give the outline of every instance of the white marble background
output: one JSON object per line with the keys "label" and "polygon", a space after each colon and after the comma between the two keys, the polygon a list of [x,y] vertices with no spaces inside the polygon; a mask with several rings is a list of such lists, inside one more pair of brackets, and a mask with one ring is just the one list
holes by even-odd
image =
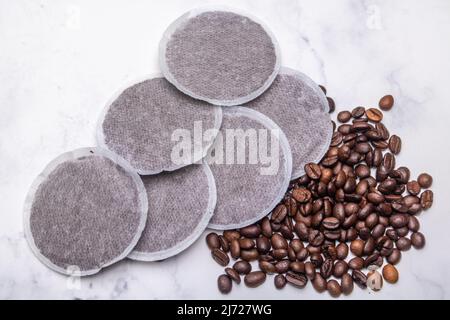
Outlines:
{"label": "white marble background", "polygon": [[[32,254],[24,240],[22,226],[22,207],[27,190],[35,177],[50,160],[62,153],[77,148],[93,145],[96,121],[105,103],[117,89],[135,78],[158,71],[157,50],[160,37],[170,22],[189,9],[207,3],[221,3],[217,1],[185,0],[80,1],[74,0],[0,0],[0,298],[37,299],[51,298],[68,299],[226,299],[317,299],[328,298],[327,294],[319,295],[310,286],[303,291],[288,287],[281,291],[276,291],[271,280],[256,290],[236,286],[231,295],[224,297],[217,292],[216,278],[223,270],[211,260],[203,238],[183,254],[166,262],[149,264],[126,261],[112,267],[93,277],[72,282],[44,267]],[[404,147],[398,163],[410,166],[414,175],[427,170],[434,176],[435,206],[421,217],[423,231],[427,236],[428,243],[426,249],[405,254],[399,268],[402,277],[396,286],[386,285],[380,294],[357,289],[349,299],[407,299],[450,298],[450,258],[448,247],[450,240],[450,200],[447,183],[450,179],[449,123],[450,115],[450,0],[338,0],[232,0],[225,3],[251,12],[266,21],[279,39],[285,65],[299,69],[327,86],[331,95],[336,99],[339,109],[360,105],[373,106],[383,94],[392,93],[397,99],[396,109],[386,115],[386,121],[390,129],[404,138]]]}

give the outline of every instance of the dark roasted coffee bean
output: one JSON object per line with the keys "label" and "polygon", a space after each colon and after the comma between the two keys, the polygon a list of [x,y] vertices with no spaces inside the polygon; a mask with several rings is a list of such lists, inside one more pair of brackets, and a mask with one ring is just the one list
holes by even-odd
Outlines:
{"label": "dark roasted coffee bean", "polygon": [[387,168],[382,165],[381,165],[377,168],[376,173],[376,179],[378,182],[382,182],[383,181],[388,177],[390,172],[389,171]]}
{"label": "dark roasted coffee bean", "polygon": [[382,193],[383,194],[389,194],[395,190],[397,186],[397,182],[396,180],[391,178],[387,178],[387,179],[381,182],[378,187],[378,191]]}
{"label": "dark roasted coffee bean", "polygon": [[420,203],[419,204],[415,204],[411,206],[408,210],[408,213],[412,215],[414,215],[420,213],[422,211],[422,207]]}
{"label": "dark roasted coffee bean", "polygon": [[422,173],[424,174],[419,175],[418,180],[419,186],[425,189],[431,188],[430,187],[432,186],[433,180],[432,176],[426,173]]}
{"label": "dark roasted coffee bean", "polygon": [[337,117],[338,121],[342,123],[347,123],[352,118],[352,114],[348,111],[343,111],[339,113]]}
{"label": "dark roasted coffee bean", "polygon": [[308,202],[311,198],[311,193],[308,189],[304,188],[296,188],[298,189],[294,189],[292,194],[293,198],[299,202],[300,203],[304,203]]}
{"label": "dark roasted coffee bean", "polygon": [[255,288],[261,285],[265,282],[266,278],[266,274],[264,272],[260,271],[256,271],[250,273],[245,276],[244,281],[247,286],[251,288]]}
{"label": "dark roasted coffee bean", "polygon": [[425,210],[426,210],[432,207],[433,203],[434,194],[433,193],[431,190],[426,190],[428,191],[423,192],[420,198],[422,208]]}
{"label": "dark roasted coffee bean", "polygon": [[255,246],[255,242],[251,239],[245,238],[241,238],[243,239],[239,239],[239,244],[241,249],[246,250],[253,249]]}
{"label": "dark roasted coffee bean", "polygon": [[230,253],[232,257],[232,258],[237,259],[241,256],[241,249],[239,241],[235,239],[231,241],[230,246]]}
{"label": "dark roasted coffee bean", "polygon": [[271,243],[273,248],[276,249],[288,249],[288,244],[285,238],[284,238],[279,234],[274,234],[271,239]]}
{"label": "dark roasted coffee bean", "polygon": [[364,267],[367,268],[370,266],[375,265],[379,262],[380,254],[376,253],[373,253],[366,258],[364,262]]}
{"label": "dark roasted coffee bean", "polygon": [[348,245],[345,243],[340,243],[336,248],[337,255],[337,259],[341,260],[345,260],[347,258],[349,250]]}
{"label": "dark roasted coffee bean", "polygon": [[227,294],[231,292],[232,288],[232,282],[229,276],[224,274],[224,275],[219,276],[218,280],[217,282],[219,291],[223,294]]}
{"label": "dark roasted coffee bean", "polygon": [[230,242],[223,236],[219,236],[220,247],[223,251],[227,253],[230,252]]}
{"label": "dark roasted coffee bean", "polygon": [[380,110],[373,108],[371,108],[366,111],[367,118],[371,121],[375,123],[378,123],[382,121],[383,119],[383,114]]}
{"label": "dark roasted coffee bean", "polygon": [[390,134],[388,130],[385,126],[385,125],[381,123],[377,123],[375,126],[376,130],[379,134],[380,135],[382,140],[388,140],[390,136]]}
{"label": "dark roasted coffee bean", "polygon": [[314,288],[317,292],[322,293],[327,290],[327,281],[319,274],[321,273],[316,273],[316,274],[313,281],[312,282]]}
{"label": "dark roasted coffee bean", "polygon": [[416,249],[423,249],[425,246],[426,242],[425,237],[423,234],[419,232],[416,232],[411,235],[411,240],[412,246]]}
{"label": "dark roasted coffee bean", "polygon": [[297,259],[300,261],[304,261],[308,258],[309,254],[309,251],[305,248],[301,249],[297,254]]}
{"label": "dark roasted coffee bean", "polygon": [[395,178],[399,184],[406,184],[409,182],[410,178],[410,171],[408,168],[404,167],[401,167],[396,170],[392,172],[393,178]]}
{"label": "dark roasted coffee bean", "polygon": [[253,225],[242,229],[240,229],[240,232],[241,236],[248,238],[257,238],[259,237],[261,233],[261,229],[259,225]]}
{"label": "dark roasted coffee bean", "polygon": [[401,255],[402,255],[400,250],[396,249],[394,249],[391,254],[387,257],[387,262],[390,264],[395,265],[399,263],[401,259]]}
{"label": "dark roasted coffee bean", "polygon": [[384,166],[390,171],[394,170],[396,165],[396,161],[395,157],[392,153],[388,152],[384,155],[382,163],[383,167]]}
{"label": "dark roasted coffee bean", "polygon": [[271,224],[269,218],[268,219],[267,217],[262,220],[261,225],[262,234],[266,237],[270,238],[272,235],[272,229]]}
{"label": "dark roasted coffee bean", "polygon": [[367,256],[372,254],[374,252],[376,244],[375,245],[375,241],[373,237],[369,237],[369,238],[365,243],[363,250],[363,255]]}
{"label": "dark roasted coffee bean", "polygon": [[331,143],[331,147],[336,147],[338,146],[342,143],[343,139],[343,135],[339,132],[335,132],[333,135]]}
{"label": "dark roasted coffee bean", "polygon": [[317,253],[310,255],[310,261],[316,268],[320,268],[323,262],[323,258],[321,254]]}
{"label": "dark roasted coffee bean", "polygon": [[366,227],[371,230],[378,224],[379,220],[379,218],[377,214],[376,213],[372,213],[366,218],[365,223]]}
{"label": "dark roasted coffee bean", "polygon": [[400,237],[404,237],[408,235],[409,234],[409,230],[407,226],[404,227],[396,229],[397,235]]}
{"label": "dark roasted coffee bean", "polygon": [[288,249],[288,259],[293,262],[297,260],[297,255],[295,251],[290,247]]}
{"label": "dark roasted coffee bean", "polygon": [[372,235],[376,240],[385,234],[386,227],[382,224],[377,224],[372,230]]}
{"label": "dark roasted coffee bean", "polygon": [[296,262],[291,262],[289,266],[289,269],[294,272],[299,273],[305,273],[305,264],[302,262],[294,261]]}
{"label": "dark roasted coffee bean", "polygon": [[395,214],[390,217],[389,221],[392,227],[393,226],[395,228],[401,228],[407,226],[408,222],[408,219],[406,215],[402,214]]}
{"label": "dark roasted coffee bean", "polygon": [[249,250],[241,250],[241,259],[247,261],[251,262],[252,261],[258,260],[259,256],[258,250],[256,249],[253,249]]}
{"label": "dark roasted coffee bean", "polygon": [[406,251],[410,250],[411,246],[411,240],[405,237],[400,237],[396,242],[396,247],[401,251]]}
{"label": "dark roasted coffee bean", "polygon": [[354,109],[353,108],[352,114],[353,118],[357,119],[362,117],[364,116],[366,111],[364,107],[358,107]]}
{"label": "dark roasted coffee bean", "polygon": [[281,260],[287,257],[288,253],[289,252],[285,249],[275,249],[277,250],[273,250],[272,254],[275,259],[280,260]]}
{"label": "dark roasted coffee bean", "polygon": [[256,240],[256,244],[258,252],[262,254],[265,254],[269,252],[271,248],[271,243],[269,239],[267,237],[263,236]]}
{"label": "dark roasted coffee bean", "polygon": [[259,266],[260,270],[267,274],[273,274],[277,272],[276,266],[273,264],[267,261],[259,261]]}
{"label": "dark roasted coffee bean", "polygon": [[416,196],[420,194],[421,188],[420,184],[416,181],[409,181],[407,185],[407,191],[412,195]]}
{"label": "dark roasted coffee bean", "polygon": [[389,148],[391,152],[395,155],[397,155],[400,153],[402,145],[402,140],[396,135],[392,135],[389,141]]}
{"label": "dark roasted coffee bean", "polygon": [[236,262],[233,266],[233,267],[239,274],[244,275],[245,275],[251,272],[252,268],[251,264],[249,262],[240,260],[242,261],[240,261]]}
{"label": "dark roasted coffee bean", "polygon": [[418,219],[414,216],[410,216],[409,218],[408,225],[408,229],[412,232],[418,232],[420,229],[420,223]]}
{"label": "dark roasted coffee bean", "polygon": [[326,259],[322,264],[320,268],[320,273],[321,275],[324,279],[328,279],[333,273],[333,261],[330,259]]}
{"label": "dark roasted coffee bean", "polygon": [[229,279],[233,280],[236,284],[240,284],[241,283],[241,279],[239,274],[235,269],[231,268],[226,268],[225,270],[226,274],[231,278]]}
{"label": "dark roasted coffee bean", "polygon": [[319,180],[321,176],[322,172],[320,166],[314,163],[310,163],[306,165],[304,169],[309,178],[313,180]]}
{"label": "dark roasted coffee bean", "polygon": [[220,239],[219,241],[219,236],[215,233],[211,233],[207,235],[206,240],[207,245],[210,250],[217,249],[219,249],[221,246]]}
{"label": "dark roasted coffee bean", "polygon": [[336,260],[337,256],[337,250],[334,244],[326,244],[322,246],[322,253],[326,259]]}
{"label": "dark roasted coffee bean", "polygon": [[279,231],[280,231],[281,235],[286,239],[288,239],[290,240],[294,238],[294,234],[292,230],[289,226],[285,225],[282,225]]}
{"label": "dark roasted coffee bean", "polygon": [[327,98],[327,99],[329,107],[329,111],[330,115],[332,113],[336,110],[336,106],[335,102],[332,98],[328,97]]}
{"label": "dark roasted coffee bean", "polygon": [[309,243],[313,246],[317,247],[321,245],[322,245],[325,239],[323,233],[317,230],[312,230],[309,234],[308,239]]}
{"label": "dark roasted coffee bean", "polygon": [[347,263],[345,261],[339,260],[334,264],[333,273],[334,277],[339,278],[346,274],[349,268]]}
{"label": "dark roasted coffee bean", "polygon": [[327,90],[325,86],[321,85],[319,85],[319,87],[326,96],[327,94]]}
{"label": "dark roasted coffee bean", "polygon": [[355,228],[351,228],[347,230],[346,241],[352,241],[356,239],[358,235],[357,230]]}
{"label": "dark roasted coffee bean", "polygon": [[327,284],[327,289],[329,293],[333,298],[337,298],[342,294],[342,290],[340,284],[335,280],[329,280]]}
{"label": "dark roasted coffee bean", "polygon": [[224,267],[228,265],[230,261],[230,260],[227,254],[223,251],[219,249],[214,249],[211,253],[214,260],[220,265]]}
{"label": "dark roasted coffee bean", "polygon": [[298,288],[303,288],[307,285],[308,281],[308,278],[303,274],[299,274],[292,272],[288,272],[286,275],[286,279],[288,283]]}
{"label": "dark roasted coffee bean", "polygon": [[367,195],[367,200],[372,203],[376,205],[383,203],[385,200],[384,196],[380,193],[379,193],[372,192]]}
{"label": "dark roasted coffee bean", "polygon": [[271,220],[276,223],[280,223],[285,219],[288,214],[288,210],[286,206],[283,204],[279,204],[275,209],[272,214]]}
{"label": "dark roasted coffee bean", "polygon": [[359,142],[355,147],[355,151],[361,154],[366,154],[372,151],[372,150],[369,143],[365,142]]}
{"label": "dark roasted coffee bean", "polygon": [[419,197],[409,195],[403,198],[402,202],[405,206],[410,207],[415,204],[419,204],[420,202],[420,198],[417,198]]}
{"label": "dark roasted coffee bean", "polygon": [[363,268],[364,266],[364,260],[360,257],[354,257],[356,258],[352,258],[348,263],[349,268],[355,270],[359,270]]}
{"label": "dark roasted coffee bean", "polygon": [[352,278],[355,283],[360,287],[363,288],[363,289],[367,287],[367,276],[362,272],[358,270],[353,270],[352,274]]}
{"label": "dark roasted coffee bean", "polygon": [[365,180],[360,180],[356,187],[356,191],[355,191],[357,195],[363,196],[367,193],[369,189],[369,185],[367,181]]}
{"label": "dark roasted coffee bean", "polygon": [[295,239],[290,242],[290,247],[295,251],[293,252],[298,253],[302,248],[303,250],[304,246],[303,241],[302,243],[299,239]]}
{"label": "dark roasted coffee bean", "polygon": [[353,291],[354,286],[352,277],[347,273],[342,276],[341,283],[342,293],[345,295],[350,295]]}
{"label": "dark roasted coffee bean", "polygon": [[306,275],[311,281],[314,280],[316,273],[316,269],[312,263],[310,262],[306,262],[305,265],[305,273]]}
{"label": "dark roasted coffee bean", "polygon": [[366,178],[370,176],[370,168],[368,166],[361,164],[362,165],[358,165],[355,170],[356,175],[361,179],[362,179]]}
{"label": "dark roasted coffee bean", "polygon": [[235,239],[239,239],[241,236],[239,232],[237,231],[224,231],[223,236],[228,242],[230,242]]}
{"label": "dark roasted coffee bean", "polygon": [[365,220],[373,211],[374,213],[375,208],[373,204],[372,203],[368,203],[359,211],[357,215],[360,220]]}
{"label": "dark roasted coffee bean", "polygon": [[372,145],[376,148],[378,148],[382,150],[384,150],[388,149],[389,145],[388,142],[384,141],[372,141]]}
{"label": "dark roasted coffee bean", "polygon": [[294,217],[296,214],[298,210],[298,208],[297,201],[291,197],[289,197],[285,202],[286,205],[288,209],[288,214],[290,217]]}
{"label": "dark roasted coffee bean", "polygon": [[384,111],[389,111],[393,108],[394,104],[394,97],[391,95],[386,95],[380,100],[379,105],[380,109]]}
{"label": "dark roasted coffee bean", "polygon": [[362,240],[367,241],[371,236],[371,231],[370,229],[365,227],[365,228],[359,230],[359,236]]}
{"label": "dark roasted coffee bean", "polygon": [[274,280],[274,284],[277,289],[282,289],[286,286],[287,282],[287,281],[284,275],[278,274],[280,275],[275,276]]}
{"label": "dark roasted coffee bean", "polygon": [[322,226],[326,229],[330,230],[334,230],[340,227],[340,222],[337,218],[333,217],[328,217],[330,218],[325,218],[322,222]]}
{"label": "dark roasted coffee bean", "polygon": [[356,189],[356,179],[353,177],[348,177],[348,178],[345,185],[343,189],[345,193],[349,194],[353,193]]}

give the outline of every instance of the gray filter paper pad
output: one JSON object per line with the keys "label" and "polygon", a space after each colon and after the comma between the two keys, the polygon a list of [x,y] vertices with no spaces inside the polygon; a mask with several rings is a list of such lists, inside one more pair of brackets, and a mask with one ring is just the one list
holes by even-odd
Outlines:
{"label": "gray filter paper pad", "polygon": [[[222,112],[220,108],[192,98],[180,92],[164,78],[156,77],[131,86],[112,99],[101,116],[97,132],[97,139],[100,146],[109,150],[126,159],[140,175],[152,175],[167,171],[172,171],[197,162],[203,159],[212,144],[221,124]],[[175,152],[180,139],[183,134],[192,137],[188,152]],[[174,160],[173,152],[177,155]],[[201,134],[205,133],[205,140]],[[208,139],[206,133],[210,134]]]}
{"label": "gray filter paper pad", "polygon": [[270,89],[266,91],[263,95],[245,105],[245,106],[262,113],[270,118],[281,127],[286,135],[291,147],[293,158],[293,180],[304,174],[304,168],[306,164],[311,162],[318,163],[324,156],[329,148],[331,142],[333,131],[332,122],[329,113],[329,104],[323,92],[315,82],[305,75],[296,71],[283,67]]}
{"label": "gray filter paper pad", "polygon": [[[292,171],[292,156],[289,144],[283,132],[272,120],[260,113],[250,109],[241,107],[227,108],[223,116],[223,124],[219,135],[207,158],[216,181],[217,193],[217,203],[214,215],[210,223],[210,228],[218,230],[227,230],[241,228],[258,221],[265,216],[269,214],[282,199],[288,187]],[[257,143],[252,136],[257,138]]]}
{"label": "gray filter paper pad", "polygon": [[188,12],[173,23],[165,33],[160,45],[160,65],[165,77],[180,90],[192,97],[222,106],[234,106],[243,104],[257,97],[270,87],[280,68],[280,52],[278,43],[273,35],[263,23],[257,19],[246,14],[241,14],[233,10],[209,6]]}
{"label": "gray filter paper pad", "polygon": [[95,274],[103,268],[127,257],[138,241],[145,226],[148,200],[142,181],[126,161],[105,150],[93,148],[78,150],[62,155],[48,165],[44,172],[40,174],[31,187],[25,203],[24,220],[25,235],[34,254],[49,268],[66,275],[85,276]]}
{"label": "gray filter paper pad", "polygon": [[195,164],[181,169],[177,171],[151,176],[142,177],[149,199],[148,221],[141,238],[134,250],[129,257],[136,260],[145,261],[160,261],[176,255],[184,250],[194,243],[207,227],[213,213],[216,203],[216,189],[211,170],[207,164]]}

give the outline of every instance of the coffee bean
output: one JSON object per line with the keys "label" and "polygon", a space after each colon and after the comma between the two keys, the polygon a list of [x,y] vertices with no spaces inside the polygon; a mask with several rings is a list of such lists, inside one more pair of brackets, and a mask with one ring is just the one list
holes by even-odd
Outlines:
{"label": "coffee bean", "polygon": [[329,113],[333,113],[336,109],[336,105],[335,102],[332,98],[328,97],[327,98],[329,106]]}
{"label": "coffee bean", "polygon": [[383,286],[383,279],[380,273],[376,271],[370,271],[367,276],[367,286],[372,290],[376,292],[381,290]]}
{"label": "coffee bean", "polygon": [[304,203],[308,202],[311,198],[311,193],[308,189],[304,188],[296,188],[298,189],[294,189],[292,195],[296,201],[297,200],[300,203]]}
{"label": "coffee bean", "polygon": [[376,205],[383,203],[385,200],[384,196],[380,193],[372,192],[367,195],[367,200],[372,203]]}
{"label": "coffee bean", "polygon": [[322,293],[327,290],[327,281],[321,277],[320,273],[316,273],[316,274],[313,281],[312,279],[312,283],[314,288],[317,292]]}
{"label": "coffee bean", "polygon": [[408,220],[406,216],[402,214],[394,214],[396,215],[392,215],[389,220],[391,226],[392,226],[395,228],[401,228],[407,226],[408,222]]}
{"label": "coffee bean", "polygon": [[309,254],[309,251],[305,248],[301,249],[297,254],[297,259],[300,261],[304,261],[308,258]]}
{"label": "coffee bean", "polygon": [[342,123],[347,123],[352,118],[352,114],[348,111],[343,111],[339,113],[337,117],[338,121]]}
{"label": "coffee bean", "polygon": [[349,250],[348,245],[345,243],[341,243],[336,247],[337,255],[337,259],[341,260],[345,260],[347,258]]}
{"label": "coffee bean", "polygon": [[302,249],[304,248],[304,244],[299,239],[295,239],[291,241],[289,245],[293,249],[295,253],[297,253]]}
{"label": "coffee bean", "polygon": [[241,250],[241,256],[240,254],[241,259],[249,262],[257,260],[259,258],[259,254],[257,249],[253,249],[249,250]]}
{"label": "coffee bean", "polygon": [[428,190],[424,192],[423,192],[420,199],[422,208],[426,210],[432,207],[434,195],[432,191]]}
{"label": "coffee bean", "polygon": [[315,253],[310,256],[310,261],[315,267],[316,268],[320,268],[323,263],[323,259],[322,255],[318,253]]}
{"label": "coffee bean", "polygon": [[245,238],[241,238],[243,239],[239,239],[239,244],[241,249],[245,250],[249,250],[254,248],[255,246],[255,242],[251,239]]}
{"label": "coffee bean", "polygon": [[287,257],[288,253],[289,252],[285,249],[274,249],[272,253],[273,257],[278,260],[281,260]]}
{"label": "coffee bean", "polygon": [[379,105],[380,109],[384,111],[390,111],[394,105],[394,97],[391,95],[386,95],[380,100]]}
{"label": "coffee bean", "polygon": [[412,232],[418,232],[420,229],[420,223],[418,219],[414,216],[410,216],[409,219],[408,225],[408,229]]}
{"label": "coffee bean", "polygon": [[399,184],[406,184],[409,182],[410,178],[410,171],[408,168],[404,167],[401,167],[391,172],[391,176],[395,179],[396,179]]}
{"label": "coffee bean", "polygon": [[338,260],[334,265],[333,272],[334,277],[339,278],[346,274],[349,268],[347,263],[346,262],[342,260]]}
{"label": "coffee bean", "polygon": [[245,275],[251,272],[252,268],[251,264],[249,262],[240,260],[242,261],[240,261],[236,262],[233,266],[234,269],[241,275]]}
{"label": "coffee bean", "polygon": [[240,257],[241,253],[241,248],[239,242],[239,240],[235,239],[231,241],[230,246],[230,253],[232,258],[237,259]]}
{"label": "coffee bean", "polygon": [[379,238],[385,234],[386,228],[383,224],[377,224],[372,230],[372,236],[377,239],[378,238]]}
{"label": "coffee bean", "polygon": [[336,147],[338,146],[342,143],[343,139],[343,135],[339,132],[335,132],[333,135],[331,143],[331,147]]}
{"label": "coffee bean", "polygon": [[397,155],[400,153],[402,145],[402,143],[401,138],[396,135],[392,135],[389,141],[389,148],[392,153],[396,155]]}
{"label": "coffee bean", "polygon": [[354,109],[353,108],[352,114],[353,118],[357,119],[362,117],[364,116],[366,111],[364,107],[358,107]]}
{"label": "coffee bean", "polygon": [[347,273],[342,276],[341,283],[342,293],[345,295],[349,295],[352,293],[354,286],[352,277]]}
{"label": "coffee bean", "polygon": [[399,263],[401,259],[401,251],[397,249],[393,249],[392,253],[387,258],[387,262],[390,264],[395,265]]}
{"label": "coffee bean", "polygon": [[420,184],[416,181],[409,181],[407,185],[407,189],[410,194],[415,196],[419,194],[421,190],[421,188]]}
{"label": "coffee bean", "polygon": [[365,242],[359,239],[358,239],[351,242],[350,249],[353,254],[358,257],[362,256],[365,244]]}
{"label": "coffee bean", "polygon": [[310,262],[306,262],[305,265],[305,273],[306,275],[311,281],[314,280],[316,273],[316,269],[312,263]]}
{"label": "coffee bean", "polygon": [[286,275],[286,279],[288,283],[298,288],[305,288],[308,282],[308,278],[303,274],[299,274],[292,272],[288,272]]}
{"label": "coffee bean", "polygon": [[282,274],[286,273],[289,269],[290,265],[290,261],[288,260],[283,260],[276,263],[275,268],[277,273]]}
{"label": "coffee bean", "polygon": [[308,238],[308,240],[312,246],[319,247],[323,243],[325,239],[323,233],[317,230],[313,230],[309,233]]}
{"label": "coffee bean", "polygon": [[383,259],[378,253],[373,253],[366,258],[364,262],[364,267],[367,268],[374,265],[378,266],[379,265],[381,267],[383,263],[384,260]]}
{"label": "coffee bean", "polygon": [[370,255],[374,252],[376,244],[375,245],[375,241],[373,237],[369,237],[369,238],[365,243],[363,251],[363,255],[367,255],[366,256]]}
{"label": "coffee bean", "polygon": [[271,243],[269,239],[267,237],[263,236],[256,240],[256,245],[257,249],[260,254],[266,254],[270,251],[271,247]]}
{"label": "coffee bean", "polygon": [[352,259],[348,262],[348,264],[349,268],[355,270],[361,270],[364,266],[364,260],[360,257],[356,257]]}
{"label": "coffee bean", "polygon": [[241,283],[241,279],[239,274],[235,269],[231,268],[226,268],[225,271],[226,273],[232,281],[233,280],[236,284],[240,284]]}
{"label": "coffee bean", "polygon": [[393,265],[389,264],[383,268],[383,269],[382,273],[385,280],[389,283],[393,284],[397,283],[399,278],[399,274],[397,270]]}
{"label": "coffee bean", "polygon": [[317,180],[320,179],[322,172],[320,166],[314,163],[310,163],[306,165],[304,169],[309,178],[313,180]]}
{"label": "coffee bean", "polygon": [[423,249],[426,243],[425,238],[423,234],[419,232],[416,232],[411,235],[411,242],[414,248],[419,249]]}
{"label": "coffee bean", "polygon": [[274,234],[271,239],[271,243],[273,248],[276,249],[283,249],[287,250],[288,248],[288,244],[285,238],[284,238],[279,234]]}
{"label": "coffee bean", "polygon": [[325,279],[328,279],[333,273],[333,261],[330,259],[326,259],[323,263],[320,268],[320,272],[321,276]]}
{"label": "coffee bean", "polygon": [[220,242],[219,237],[216,233],[211,233],[207,235],[206,240],[207,245],[210,250],[217,249],[219,249],[221,246]]}
{"label": "coffee bean", "polygon": [[287,281],[284,275],[278,274],[280,275],[275,276],[274,281],[275,287],[280,290],[281,289],[282,289],[286,286],[287,282]]}
{"label": "coffee bean", "polygon": [[235,239],[239,239],[241,236],[239,232],[235,231],[224,231],[223,236],[228,242],[230,242]]}
{"label": "coffee bean", "polygon": [[267,274],[273,274],[277,272],[275,265],[267,261],[264,261],[260,260],[259,262],[259,266],[260,270]]}
{"label": "coffee bean", "polygon": [[303,262],[295,261],[296,262],[291,262],[289,266],[289,269],[294,272],[299,273],[305,273],[305,264]]}
{"label": "coffee bean", "polygon": [[396,232],[399,237],[405,237],[407,236],[409,232],[409,228],[407,226],[400,228],[396,229]]}
{"label": "coffee bean", "polygon": [[244,281],[246,285],[247,286],[251,288],[255,288],[261,285],[265,282],[266,278],[266,274],[264,272],[260,271],[255,271],[250,273],[245,276]]}
{"label": "coffee bean", "polygon": [[370,168],[368,166],[364,165],[358,165],[355,170],[356,175],[361,179],[362,179],[366,178],[370,176]]}
{"label": "coffee bean", "polygon": [[327,91],[326,87],[322,86],[324,85],[319,85],[319,87],[323,92],[326,96],[327,93]]}
{"label": "coffee bean", "polygon": [[383,119],[383,114],[380,110],[373,108],[371,108],[366,111],[366,114],[369,120],[376,123],[381,122]]}
{"label": "coffee bean", "polygon": [[405,237],[400,237],[396,242],[396,247],[401,251],[406,251],[410,250],[411,246],[411,240]]}
{"label": "coffee bean", "polygon": [[211,253],[214,260],[220,265],[224,267],[228,265],[230,261],[230,260],[227,254],[223,251],[219,249],[213,249]]}
{"label": "coffee bean", "polygon": [[323,227],[326,229],[330,230],[334,230],[340,227],[340,222],[337,218],[333,217],[327,217],[329,218],[325,218],[322,222]]}
{"label": "coffee bean", "polygon": [[327,284],[327,289],[330,295],[335,298],[339,297],[342,293],[342,291],[341,287],[337,281],[335,280],[329,280]]}
{"label": "coffee bean", "polygon": [[396,165],[396,159],[394,155],[392,153],[388,152],[384,155],[383,159],[382,164],[388,171],[391,171],[395,169]]}
{"label": "coffee bean", "polygon": [[232,288],[232,282],[229,276],[224,274],[224,275],[219,276],[217,283],[218,283],[218,287],[219,291],[223,294],[227,294],[231,292]]}
{"label": "coffee bean", "polygon": [[363,289],[367,287],[367,276],[362,272],[358,270],[353,270],[352,273],[352,278],[355,283],[360,287],[363,288]]}
{"label": "coffee bean", "polygon": [[427,189],[431,187],[433,182],[433,179],[430,174],[424,173],[418,177],[418,182],[421,188]]}
{"label": "coffee bean", "polygon": [[261,232],[261,227],[258,225],[254,225],[241,229],[240,230],[240,235],[247,238],[257,238],[260,236]]}

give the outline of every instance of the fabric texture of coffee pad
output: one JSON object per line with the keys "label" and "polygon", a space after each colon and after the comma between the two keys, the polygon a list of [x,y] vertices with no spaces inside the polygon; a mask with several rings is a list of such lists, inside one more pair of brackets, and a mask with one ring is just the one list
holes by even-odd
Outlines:
{"label": "fabric texture of coffee pad", "polygon": [[317,163],[324,157],[330,145],[333,133],[333,127],[329,112],[329,105],[325,95],[318,85],[312,80],[304,74],[294,70],[286,68],[282,68],[279,74],[270,88],[262,95],[256,99],[246,104],[245,106],[262,113],[271,119],[280,126],[286,135],[291,147],[293,158],[293,174],[292,179],[298,178],[304,174],[304,169],[305,165],[312,162]]}
{"label": "fabric texture of coffee pad", "polygon": [[140,178],[125,160],[108,151],[94,148],[88,148],[66,153],[51,162],[35,181],[31,187],[25,203],[24,216],[24,228],[26,238],[34,254],[48,267],[62,274],[77,276],[87,276],[97,273],[103,268],[127,257],[138,241],[145,226],[148,201],[144,186]]}
{"label": "fabric texture of coffee pad", "polygon": [[173,172],[168,172],[153,176],[146,176],[142,177],[149,198],[147,224],[137,245],[128,258],[143,261],[157,261],[166,259],[176,255],[185,250],[197,240],[206,228],[212,216],[216,203],[216,188],[212,172],[207,164],[194,164]]}
{"label": "fabric texture of coffee pad", "polygon": [[216,181],[217,193],[217,205],[209,227],[218,230],[227,230],[241,228],[256,222],[270,213],[282,199],[289,185],[292,172],[292,156],[289,144],[283,132],[272,120],[260,113],[248,108],[236,107],[224,109],[222,129],[213,147],[209,152],[207,158]]}
{"label": "fabric texture of coffee pad", "polygon": [[208,6],[188,12],[178,19],[166,30],[160,45],[160,66],[165,77],[181,91],[195,98],[220,106],[233,106],[240,105],[256,98],[269,88],[280,68],[280,51],[278,43],[271,31],[259,20],[231,9],[214,6]]}
{"label": "fabric texture of coffee pad", "polygon": [[[98,144],[126,159],[140,175],[152,175],[167,171],[173,171],[188,165],[199,162],[207,153],[212,144],[221,124],[222,114],[221,108],[213,106],[205,102],[193,99],[179,91],[164,78],[158,77],[138,83],[127,88],[112,100],[105,109],[100,119],[97,132]],[[188,140],[189,148],[186,152],[176,152],[182,138]],[[203,139],[203,133],[210,133],[209,139]]]}

